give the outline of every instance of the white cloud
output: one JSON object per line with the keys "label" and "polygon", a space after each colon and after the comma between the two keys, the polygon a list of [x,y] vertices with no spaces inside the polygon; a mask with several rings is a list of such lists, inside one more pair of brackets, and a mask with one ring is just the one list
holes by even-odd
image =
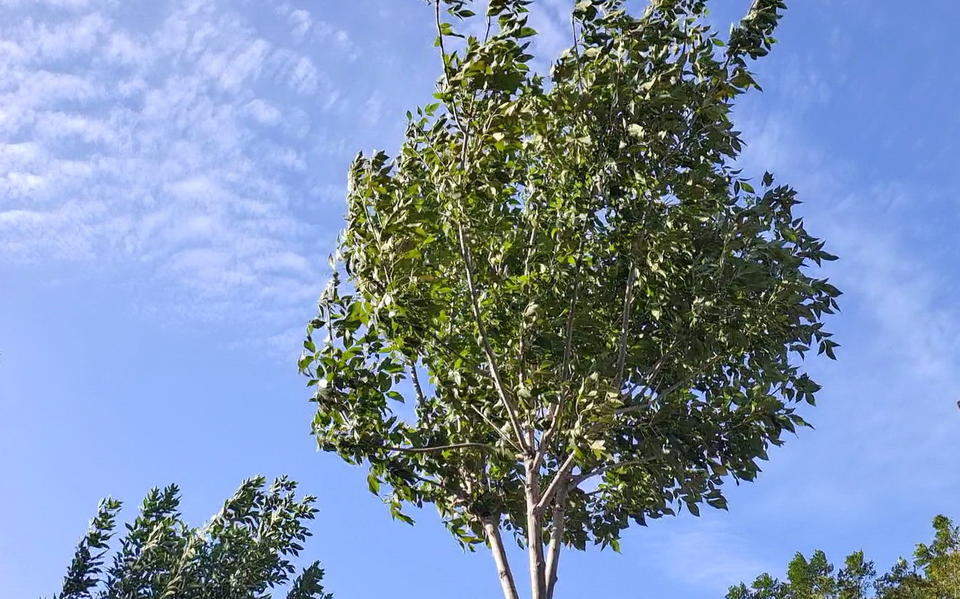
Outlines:
{"label": "white cloud", "polygon": [[651,555],[665,573],[679,583],[697,588],[715,590],[719,597],[730,586],[741,581],[752,581],[758,574],[778,565],[769,563],[757,555],[756,546],[749,538],[734,531],[730,525],[722,521],[703,519],[688,523],[671,522],[673,529],[655,542],[647,542],[648,548],[645,554]]}
{"label": "white cloud", "polygon": [[144,46],[141,42],[133,38],[125,32],[121,31],[115,31],[110,34],[106,49],[106,55],[109,59],[124,65],[130,65],[141,64],[147,60],[149,56],[149,49]]}
{"label": "white cloud", "polygon": [[21,26],[27,35],[28,47],[33,49],[33,60],[57,60],[85,54],[97,49],[102,38],[110,29],[111,23],[98,13],[94,12],[66,22],[52,25],[42,22],[37,23],[30,17]]}
{"label": "white cloud", "polygon": [[96,82],[87,79],[70,73],[59,73],[41,69],[33,71],[23,72],[18,71],[15,76],[8,78],[8,85],[12,84],[17,86],[6,95],[7,105],[17,108],[34,108],[54,106],[62,102],[78,102],[92,99],[98,94],[100,87]]}
{"label": "white cloud", "polygon": [[547,0],[531,13],[531,25],[538,31],[538,35],[535,39],[537,60],[542,70],[546,71],[563,50],[573,45],[573,32],[570,17],[572,4],[563,0]]}
{"label": "white cloud", "polygon": [[71,9],[75,10],[85,8],[91,5],[91,0],[0,0],[0,7],[17,8],[23,7],[40,6],[64,9]]}
{"label": "white cloud", "polygon": [[[763,118],[743,119],[747,124],[748,148],[747,163],[754,172],[767,168],[780,173],[806,197],[813,198],[806,212],[814,212],[807,226],[828,240],[832,252],[842,256],[836,269],[849,294],[875,318],[880,328],[878,338],[885,339],[889,351],[902,357],[910,366],[909,372],[922,376],[929,382],[960,382],[960,308],[943,296],[942,290],[953,282],[954,273],[939,269],[926,253],[921,239],[912,238],[910,209],[918,197],[929,197],[938,193],[923,183],[881,181],[865,184],[859,177],[856,166],[831,161],[816,147],[808,144],[793,118],[780,114],[769,114]],[[791,81],[809,78],[798,74],[787,79]],[[943,215],[946,219],[956,221],[958,215]]]}
{"label": "white cloud", "polygon": [[275,125],[280,122],[282,115],[279,109],[271,104],[259,98],[255,98],[246,104],[245,108],[248,114],[261,124],[266,125]]}
{"label": "white cloud", "polygon": [[[38,4],[0,0],[0,140],[0,235],[0,262],[17,263],[81,262],[90,269],[133,264],[145,281],[161,285],[154,303],[166,304],[172,315],[186,305],[191,313],[215,317],[240,309],[263,320],[304,306],[323,283],[323,258],[332,239],[332,222],[319,228],[304,221],[294,208],[315,195],[316,179],[302,180],[328,150],[319,144],[343,144],[322,117],[343,97],[317,63],[317,56],[296,48],[289,36],[274,37],[262,21],[273,13],[245,15],[220,0],[176,0],[154,12],[151,21],[127,22],[121,3],[46,0],[45,7],[72,9],[43,11]],[[290,11],[283,22],[306,35],[316,35],[319,27],[305,11]],[[331,60],[349,60],[345,46],[337,43],[324,50]],[[326,24],[319,29],[336,38],[337,30]]]}
{"label": "white cloud", "polygon": [[379,92],[375,92],[364,102],[364,110],[362,114],[362,121],[365,126],[371,127],[377,124],[382,119],[384,108],[384,102],[383,98]]}
{"label": "white cloud", "polygon": [[[801,63],[788,57],[765,87],[784,97],[792,112],[759,110],[752,106],[743,111],[739,123],[744,129],[748,150],[744,163],[751,174],[769,170],[778,175],[778,180],[795,186],[806,203],[799,208],[809,230],[827,240],[827,249],[841,258],[829,268],[834,283],[846,293],[840,300],[842,314],[830,322],[841,344],[839,364],[821,377],[826,401],[837,402],[815,434],[824,440],[811,451],[823,451],[820,464],[811,463],[809,456],[790,458],[795,477],[810,469],[811,486],[775,499],[783,505],[807,504],[832,513],[878,514],[888,510],[890,502],[913,502],[915,493],[934,496],[960,482],[955,475],[952,449],[960,432],[957,404],[960,386],[960,307],[953,299],[960,282],[951,253],[941,244],[960,226],[960,212],[949,209],[957,192],[938,181],[908,178],[899,173],[871,174],[871,166],[842,160],[807,135],[810,115],[822,105],[832,105],[838,95]],[[886,480],[895,472],[898,484],[879,495],[869,480]],[[821,425],[816,410],[810,419]],[[838,456],[836,447],[847,449]]]}
{"label": "white cloud", "polygon": [[304,10],[293,10],[289,16],[289,21],[291,25],[294,36],[302,39],[310,29],[312,25],[312,19],[308,11]]}
{"label": "white cloud", "polygon": [[308,94],[316,91],[319,83],[319,73],[310,58],[305,56],[291,57],[290,61],[284,69],[292,86],[302,93]]}
{"label": "white cloud", "polygon": [[348,32],[328,22],[315,20],[310,11],[302,8],[295,8],[288,2],[282,2],[275,7],[276,14],[283,18],[295,42],[306,42],[323,45],[331,44],[338,50],[342,52],[348,60],[354,60],[356,56],[356,49]]}

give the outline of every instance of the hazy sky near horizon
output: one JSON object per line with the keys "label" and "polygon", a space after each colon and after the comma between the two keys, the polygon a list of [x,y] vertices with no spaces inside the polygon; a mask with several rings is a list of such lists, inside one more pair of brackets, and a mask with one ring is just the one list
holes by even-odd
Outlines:
{"label": "hazy sky near horizon", "polygon": [[[127,517],[150,486],[180,483],[187,515],[198,524],[249,474],[290,475],[319,498],[320,511],[304,556],[325,563],[329,589],[344,599],[496,596],[498,587],[488,555],[462,553],[429,508],[419,513],[416,528],[395,522],[366,487],[364,472],[316,451],[308,432],[311,409],[295,365],[304,324],[312,317],[342,216],[346,167],[358,150],[397,148],[408,109],[429,102],[438,70],[429,10],[422,0],[156,0],[0,0],[0,597],[52,595],[100,496],[127,500]],[[730,510],[662,520],[627,533],[622,554],[594,551],[564,554],[558,597],[717,598],[731,585],[767,569],[779,573],[795,551],[822,547],[836,559],[861,547],[883,567],[927,538],[936,513],[960,517],[960,244],[960,110],[955,32],[960,5],[952,0],[926,0],[922,10],[891,0],[810,0],[791,2],[772,55],[754,66],[765,92],[751,95],[736,110],[748,147],[742,164],[756,176],[768,169],[799,190],[806,225],[842,258],[824,270],[843,291],[842,314],[830,321],[842,346],[836,363],[811,358],[809,368],[824,386],[818,406],[801,412],[816,425],[775,451],[757,482],[729,488]],[[537,0],[533,6],[539,54],[547,62],[569,43],[566,0]],[[713,19],[725,29],[747,6],[747,0],[715,0]]]}

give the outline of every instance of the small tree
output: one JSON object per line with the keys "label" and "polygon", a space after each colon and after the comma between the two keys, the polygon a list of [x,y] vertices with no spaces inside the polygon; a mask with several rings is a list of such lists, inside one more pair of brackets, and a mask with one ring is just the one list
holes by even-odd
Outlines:
{"label": "small tree", "polygon": [[788,566],[787,581],[781,581],[767,574],[760,575],[749,588],[744,583],[730,588],[726,599],[960,599],[960,529],[942,514],[933,520],[935,535],[931,544],[917,544],[912,562],[901,558],[888,573],[878,577],[874,564],[865,560],[863,552],[856,552],[847,557],[842,568],[837,571],[822,551],[816,551],[809,559],[798,553]]}
{"label": "small tree", "polygon": [[395,161],[382,152],[357,158],[350,171],[347,222],[339,244],[335,273],[311,322],[300,367],[316,390],[313,430],[320,446],[354,464],[368,463],[370,490],[383,494],[395,517],[409,521],[401,505],[434,503],[457,540],[468,548],[483,542],[492,549],[505,598],[519,597],[501,536],[506,529],[528,548],[532,598],[553,597],[561,548],[584,548],[590,542],[616,549],[624,528],[686,508],[696,515],[702,502],[723,509],[722,480],[753,480],[769,447],[804,423],[793,404],[813,401],[818,387],[797,365],[811,346],[833,358],[834,346],[820,319],[836,307],[837,289],[807,273],[807,267],[832,258],[795,215],[796,193],[767,174],[753,184],[733,166],[743,144],[730,119],[733,100],[756,85],[747,61],[767,54],[784,2],[758,0],[725,41],[704,24],[705,0],[654,0],[641,15],[631,15],[620,0],[579,0],[572,11],[572,47],[557,60],[548,79],[532,70],[526,0],[490,0],[486,16],[478,17],[466,0],[433,1],[443,72],[435,102],[409,115],[406,139]]}
{"label": "small tree", "polygon": [[[301,544],[310,534],[302,522],[314,518],[313,497],[298,499],[294,496],[296,484],[284,478],[277,479],[268,489],[262,476],[245,481],[206,526],[194,529],[184,522],[179,512],[179,489],[174,485],[151,491],[144,500],[138,517],[127,528],[107,566],[107,559],[120,502],[110,499],[102,501],[88,532],[79,544],[57,599],[121,599],[145,597],[160,599],[268,599],[270,589],[288,583],[295,570],[289,559],[303,550]],[[314,562],[296,578],[286,595],[287,599],[332,599],[332,595],[325,594],[321,583],[324,571]]]}

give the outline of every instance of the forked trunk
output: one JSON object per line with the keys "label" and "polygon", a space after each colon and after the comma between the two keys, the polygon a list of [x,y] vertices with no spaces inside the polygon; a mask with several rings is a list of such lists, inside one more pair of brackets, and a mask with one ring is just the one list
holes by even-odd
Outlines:
{"label": "forked trunk", "polygon": [[[545,543],[543,532],[543,515],[533,507],[537,505],[532,496],[527,498],[527,544],[528,562],[531,584],[530,599],[552,599],[555,592],[558,567],[565,521],[566,488],[559,488],[552,512],[552,527],[549,543]],[[490,517],[482,521],[484,532],[494,560],[504,599],[520,599],[502,539],[499,517]],[[534,484],[534,493],[529,494],[535,497],[537,488]]]}

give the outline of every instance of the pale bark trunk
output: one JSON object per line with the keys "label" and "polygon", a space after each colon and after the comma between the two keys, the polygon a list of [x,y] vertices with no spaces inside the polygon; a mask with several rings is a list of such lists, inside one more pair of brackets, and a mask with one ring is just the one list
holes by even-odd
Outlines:
{"label": "pale bark trunk", "polygon": [[508,561],[500,532],[499,516],[496,521],[487,518],[483,522],[484,530],[486,534],[487,540],[490,545],[493,557],[497,570],[502,591],[505,599],[519,599],[514,580]]}
{"label": "pale bark trunk", "polygon": [[565,518],[566,502],[568,489],[566,483],[557,488],[553,512],[551,536],[546,561],[547,566],[546,575],[546,598],[551,599],[554,595],[558,574],[559,559],[563,544],[563,538],[565,531]]}
{"label": "pale bark trunk", "polygon": [[527,507],[527,539],[531,585],[531,599],[547,599],[546,590],[545,567],[541,521],[539,511],[537,507],[540,498],[539,477],[532,460],[527,463],[525,491]]}

